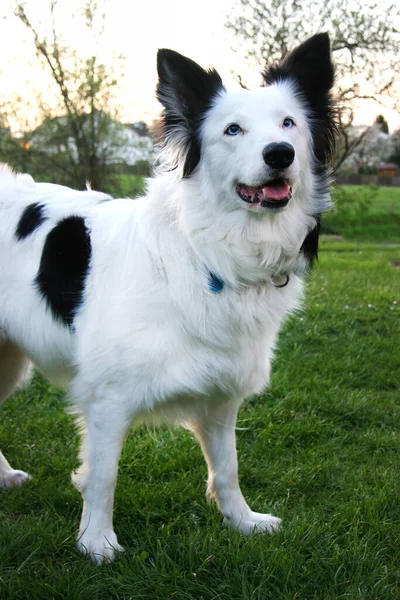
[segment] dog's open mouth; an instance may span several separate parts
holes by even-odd
[[[286,180],[282,178],[277,178],[267,182],[259,187],[252,187],[241,183],[237,184],[236,189],[238,194],[241,199],[250,204],[268,208],[281,208],[287,205],[292,196],[292,188]]]

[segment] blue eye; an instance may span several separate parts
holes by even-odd
[[[237,135],[242,132],[242,130],[240,126],[238,124],[234,123],[227,127],[224,133],[227,135],[233,136]]]
[[[283,121],[283,127],[286,128],[291,128],[295,126],[294,120],[289,117],[286,117]]]

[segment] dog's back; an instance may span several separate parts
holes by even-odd
[[[70,346],[71,332],[55,320],[46,319],[47,306],[40,291],[39,272],[47,237],[57,224],[76,215],[85,215],[96,205],[110,199],[108,195],[92,191],[77,191],[58,185],[47,183],[36,183],[30,175],[13,173],[7,165],[0,165],[0,348],[2,346],[3,366],[0,365],[0,390],[3,385],[5,395],[9,387],[14,387],[22,375],[26,373],[26,361],[22,358],[25,354],[32,357],[39,368],[54,381],[65,381],[66,361]]]

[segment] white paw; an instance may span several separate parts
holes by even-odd
[[[77,546],[81,552],[88,555],[93,562],[99,565],[104,562],[112,562],[114,559],[117,552],[122,552],[124,551],[123,547],[119,545],[116,534],[113,531],[99,532],[92,534],[85,530],[78,538]]]
[[[282,520],[269,514],[264,514],[250,511],[250,513],[240,519],[231,519],[227,521],[233,528],[247,535],[253,533],[260,533],[267,532],[271,534],[275,532],[281,527]]]
[[[17,487],[21,486],[24,482],[29,480],[31,478],[29,474],[23,471],[19,470],[10,469],[10,470],[5,471],[0,474],[0,488],[8,488],[16,486]]]

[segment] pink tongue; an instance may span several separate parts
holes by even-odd
[[[247,196],[253,203],[260,202],[264,199],[273,200],[279,201],[285,199],[289,195],[290,189],[288,183],[272,183],[263,187],[258,188],[247,186],[242,184],[239,186],[241,193]]]
[[[263,191],[265,195],[268,199],[273,200],[282,200],[286,198],[289,194],[289,185],[286,183],[281,183],[283,184],[267,185],[263,187]]]

